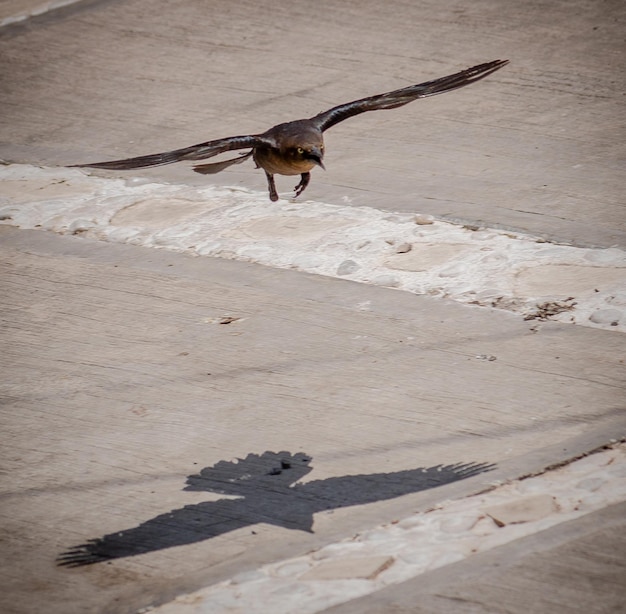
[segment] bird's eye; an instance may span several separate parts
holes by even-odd
[[[297,153],[301,155],[304,153],[304,149],[302,147],[298,147],[297,149]]]

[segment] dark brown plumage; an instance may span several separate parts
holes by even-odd
[[[75,165],[73,166],[117,170],[126,170],[163,165],[186,160],[194,161],[206,159],[228,151],[250,149],[238,157],[215,163],[196,165],[193,170],[203,174],[214,174],[232,165],[241,163],[252,156],[257,166],[265,171],[271,200],[279,200],[274,181],[274,174],[289,175],[300,175],[301,179],[295,190],[297,196],[303,192],[310,180],[310,172],[316,165],[324,168],[323,161],[324,151],[323,132],[338,123],[355,115],[368,111],[397,108],[417,99],[432,96],[464,87],[486,77],[507,64],[509,60],[498,60],[475,66],[448,76],[336,106],[311,118],[279,124],[259,135],[237,136],[214,140],[167,152],[114,161]]]

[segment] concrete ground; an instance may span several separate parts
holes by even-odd
[[[8,612],[133,612],[339,542],[364,531],[565,462],[624,437],[624,334],[546,321],[539,327],[514,314],[364,284],[245,263],[2,226],[3,373],[2,610]],[[316,173],[306,196],[330,203],[433,214],[439,218],[524,231],[558,242],[604,248],[626,245],[623,191],[623,27],[626,11],[619,2],[504,4],[487,0],[472,4],[344,2],[308,4],[172,2],[87,0],[0,28],[1,79],[0,156],[8,162],[50,165],[154,152],[233,133],[252,132],[341,102],[447,73],[496,57],[510,57],[512,65],[478,86],[337,126],[328,136],[327,173]],[[607,611],[617,606],[623,571],[623,506],[617,503],[448,565],[337,607],[336,612],[449,611],[501,612],[508,594],[521,595],[509,611],[524,611],[524,594],[559,595],[555,610],[546,596],[533,611]],[[210,180],[259,190],[259,208],[265,203],[263,174],[240,167]],[[207,181],[184,168],[166,167],[145,172],[146,177],[198,186]],[[565,580],[574,568],[586,580],[588,602]],[[235,611],[205,602],[206,611]],[[611,544],[617,556],[601,558]]]
[[[4,29],[0,37],[2,93],[0,158],[21,162],[63,165],[163,151],[233,134],[258,133],[279,122],[310,116],[334,105],[447,74],[495,58],[509,58],[512,64],[478,85],[447,95],[421,100],[403,109],[362,115],[327,131],[326,172],[315,172],[306,197],[322,201],[422,213],[526,231],[562,241],[595,246],[626,245],[622,171],[626,161],[624,89],[626,71],[623,35],[626,9],[620,0],[522,3],[490,0],[441,2],[350,0],[344,2],[295,0],[286,6],[252,0],[223,3],[204,0],[173,4],[164,0],[85,0]],[[210,178],[217,183],[265,190],[265,178],[249,164]],[[202,185],[208,180],[176,165],[145,172],[151,177],[180,179]],[[281,178],[278,189],[292,189],[292,179]]]
[[[391,587],[368,596],[327,610],[327,614],[343,614],[392,612],[396,614],[426,614],[504,612],[513,614],[530,612],[546,612],[568,614],[572,612],[603,613],[623,611],[626,569],[624,565],[626,504],[609,507],[552,529],[546,530],[469,559],[420,576],[418,580]]]

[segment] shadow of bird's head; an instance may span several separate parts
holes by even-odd
[[[313,470],[310,464],[312,458],[303,453],[292,453],[284,451],[278,453],[267,451],[260,455],[249,453],[245,458],[232,461],[221,461],[212,466],[203,468],[200,473],[188,476],[185,491],[205,491],[232,495],[247,496],[252,492],[265,489],[274,490],[286,489]]]

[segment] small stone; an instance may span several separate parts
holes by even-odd
[[[212,255],[217,253],[222,247],[222,243],[218,241],[213,240],[209,240],[202,243],[196,246],[196,252],[200,255]]]
[[[78,234],[86,231],[96,227],[97,225],[93,220],[78,219],[74,221],[70,224],[68,228],[68,232],[72,234]]]
[[[345,260],[338,266],[337,271],[337,275],[343,276],[345,275],[349,275],[355,272],[360,269],[360,265],[356,262],[352,260]]]
[[[594,323],[599,324],[607,324],[615,326],[618,324],[623,314],[619,310],[615,309],[601,309],[596,311],[589,316],[589,320]]]
[[[372,580],[385,570],[392,566],[394,562],[394,557],[385,555],[367,557],[346,557],[322,563],[309,571],[300,577],[301,580],[324,580],[361,579]]]
[[[537,494],[528,496],[485,508],[482,511],[492,518],[497,525],[501,527],[511,524],[517,524],[539,520],[557,511],[557,506],[552,496],[548,494]]]
[[[411,251],[413,245],[407,242],[403,242],[405,243],[402,243],[396,247],[395,252],[399,254],[404,253]]]
[[[236,322],[243,319],[244,318],[233,316],[227,315],[218,319],[218,324],[223,325],[232,324],[230,323]]]
[[[430,225],[434,223],[434,216],[425,214],[415,214],[414,218],[413,219],[414,223],[418,225]]]

